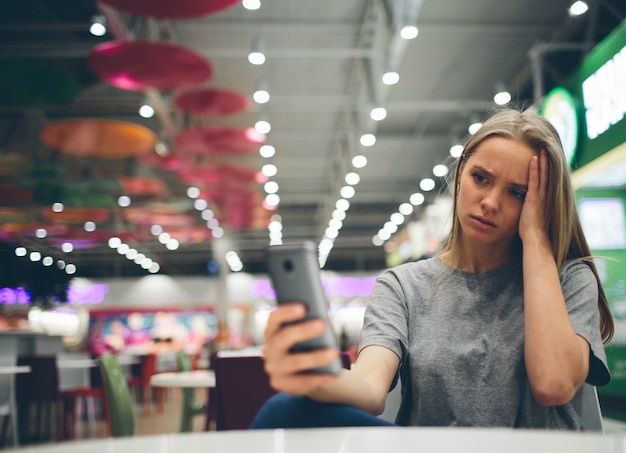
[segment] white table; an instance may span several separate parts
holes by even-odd
[[[18,420],[16,399],[15,392],[15,381],[13,375],[23,373],[28,373],[32,371],[30,366],[4,365],[0,367],[0,374],[5,375],[12,375],[9,382],[9,415],[11,418],[11,425],[14,448],[19,448]]]
[[[17,366],[0,366],[0,374],[14,374],[27,373],[31,372],[31,367],[29,366],[19,366],[15,365]]]
[[[211,370],[197,370],[193,371],[173,372],[158,373],[153,375],[150,382],[151,386],[158,387],[200,388],[208,388],[215,387],[215,373]]]
[[[204,432],[121,438],[91,441],[82,441],[21,449],[25,453],[81,453],[85,451],[92,453],[135,453],[139,451],[157,451],[161,453],[199,453],[214,452],[243,453],[378,453],[382,452],[451,453],[552,453],[557,452],[580,453],[626,453],[626,435],[620,434],[607,435],[584,433],[526,430],[458,428],[414,428],[376,427],[372,428],[346,428],[283,430]]]
[[[150,382],[151,386],[156,387],[194,388],[207,388],[206,411],[205,431],[210,429],[211,418],[210,414],[215,410],[214,406],[215,375],[213,370],[196,370],[192,371],[172,372],[158,373],[153,375]]]

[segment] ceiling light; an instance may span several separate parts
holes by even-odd
[[[459,144],[455,144],[451,146],[449,150],[449,155],[450,153],[451,157],[456,158],[460,157],[463,151],[463,145]]]
[[[392,68],[388,68],[388,70],[383,74],[382,79],[383,83],[386,85],[394,85],[398,83],[400,78],[398,73],[393,69]]]
[[[255,40],[254,42],[252,51],[248,54],[248,60],[251,64],[256,65],[263,65],[266,59],[262,48],[262,44],[260,40]]]
[[[350,185],[354,186],[360,182],[360,177],[357,173],[353,172],[350,172],[346,174],[345,178],[345,182]]]
[[[261,172],[262,170],[263,175],[267,176],[268,177],[272,177],[276,175],[277,173],[277,168],[275,165],[271,164],[267,164],[263,166]]]
[[[274,181],[269,181],[265,183],[264,187],[264,191],[268,194],[272,194],[277,193],[279,189],[279,184]]]
[[[242,0],[242,5],[245,9],[250,10],[256,10],[260,9],[261,5],[261,4],[260,0]]]
[[[169,250],[173,251],[178,249],[180,244],[179,245],[179,241],[173,238],[172,237],[165,245],[165,247]]]
[[[259,150],[259,152],[260,156],[266,158],[270,158],[274,156],[276,151],[274,146],[270,145],[262,145]]]
[[[398,212],[391,214],[390,219],[391,222],[397,225],[401,225],[404,221],[405,219],[404,215]]]
[[[144,118],[151,118],[154,116],[155,112],[154,108],[150,105],[146,103],[146,104],[141,105],[138,111],[139,115]]]
[[[505,105],[509,103],[511,99],[511,95],[506,88],[502,82],[498,82],[496,85],[496,91],[493,98],[494,102],[498,105],[501,106]]]
[[[370,133],[365,133],[367,134],[363,134],[360,138],[360,142],[362,146],[369,147],[373,146],[376,142],[376,137],[375,135]]]
[[[200,194],[200,192],[199,188],[192,186],[187,189],[186,193],[189,198],[193,199],[197,198]]]
[[[64,242],[61,247],[61,250],[65,253],[71,253],[74,249],[74,247],[72,243],[70,242]]]
[[[48,233],[47,230],[44,228],[38,228],[35,233],[36,237],[40,239],[46,238]]]
[[[166,232],[162,232],[158,237],[158,241],[162,244],[166,244],[171,238],[170,234]],[[126,253],[126,252],[127,251],[123,252]]]
[[[278,221],[271,221],[268,226],[268,230],[272,232],[278,232],[282,231],[283,227],[282,223]]]
[[[57,202],[52,205],[52,208],[53,212],[63,212],[64,208],[64,207],[63,203],[61,203]]]
[[[474,135],[482,126],[482,124],[478,118],[474,116],[470,121],[471,121],[470,125],[468,127],[468,132],[472,135]]]
[[[268,102],[270,98],[270,95],[268,91],[261,89],[259,89],[253,93],[253,99],[256,103],[260,104],[264,104]]]
[[[400,34],[401,38],[407,40],[415,39],[418,35],[418,28],[414,25],[406,25],[401,28]]]
[[[271,130],[271,125],[268,120],[263,119],[259,120],[255,123],[255,130],[258,132],[262,134],[266,134],[270,132]]]
[[[345,211],[336,209],[332,212],[331,216],[334,220],[335,219],[343,221],[346,217],[347,215]]]
[[[346,211],[349,209],[350,205],[349,201],[345,199],[340,199],[336,202],[335,206],[337,210]]]
[[[121,207],[126,207],[130,206],[131,202],[131,198],[125,195],[123,195],[118,198],[118,205]]]
[[[163,231],[163,229],[161,225],[155,224],[150,227],[150,231],[152,235],[156,236],[160,235]]]
[[[412,205],[417,206],[421,205],[424,203],[425,199],[424,195],[418,192],[413,194],[409,197],[409,201]]]
[[[343,186],[340,190],[340,195],[344,198],[349,199],[353,197],[354,197],[356,191],[355,191],[354,187],[350,186]]]
[[[425,178],[420,181],[419,185],[421,190],[426,191],[430,191],[434,189],[435,187],[435,182],[433,179],[429,178]]]
[[[381,229],[378,233],[379,238],[384,241],[388,240],[391,236],[391,233],[383,229]]]
[[[352,165],[356,168],[364,168],[367,164],[367,160],[366,156],[362,155],[357,155],[353,157],[352,161]]]
[[[278,206],[280,202],[280,197],[276,194],[268,194],[265,198],[265,203],[270,206]]]
[[[399,211],[402,215],[407,216],[413,213],[414,209],[412,204],[410,203],[402,203],[399,207]]]
[[[370,118],[375,121],[380,121],[386,118],[387,114],[386,108],[382,107],[374,107],[370,112]]]
[[[265,80],[262,77],[258,82],[255,92],[253,94],[253,100],[259,104],[263,104],[267,103],[270,99],[270,95],[267,89]]]
[[[447,175],[449,171],[449,167],[443,164],[439,164],[434,166],[433,169],[433,174],[438,177],[443,177]]]
[[[30,253],[29,257],[30,261],[35,262],[40,261],[42,256],[41,253],[37,251],[34,251]]]
[[[91,232],[95,231],[96,227],[96,224],[92,221],[87,221],[86,223],[85,221],[84,227],[85,231],[90,232]]]
[[[107,31],[106,26],[106,20],[105,16],[101,15],[94,15],[92,18],[92,23],[90,26],[89,30],[92,35],[100,37],[105,35]]]
[[[383,227],[383,230],[391,234],[394,234],[398,229],[398,225],[390,221],[389,221],[385,223]]]
[[[568,12],[570,16],[578,16],[583,14],[587,12],[588,10],[588,6],[586,2],[582,1],[576,1],[569,7]]]

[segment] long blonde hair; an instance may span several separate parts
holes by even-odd
[[[453,205],[451,230],[441,252],[448,252],[454,261],[458,261],[461,237],[460,232],[460,224],[457,214],[457,194],[462,170],[469,156],[473,154],[481,143],[492,137],[503,137],[523,144],[538,152],[544,149],[549,165],[546,204],[545,209],[549,217],[548,232],[553,254],[558,268],[567,260],[584,260],[589,266],[596,277],[599,295],[598,304],[600,315],[600,328],[603,342],[607,344],[612,338],[614,331],[614,323],[603,288],[578,216],[575,196],[571,181],[569,168],[558,133],[548,121],[536,113],[529,111],[522,112],[511,109],[503,109],[497,111],[488,118],[478,132],[469,138],[460,157],[457,161],[453,184]]]

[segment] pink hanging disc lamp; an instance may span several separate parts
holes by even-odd
[[[95,47],[88,56],[88,64],[95,74],[109,84],[118,88],[133,91],[142,91],[148,89],[154,89],[162,91],[171,91],[196,86],[209,80],[213,74],[213,67],[207,59],[194,51],[179,45],[155,41],[110,41]]]
[[[106,5],[133,15],[163,19],[188,19],[201,17],[218,13],[231,7],[241,2],[241,0],[178,0],[174,1],[168,0],[99,0],[99,3]]]

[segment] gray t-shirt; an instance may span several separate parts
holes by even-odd
[[[402,361],[398,372],[402,382],[402,404],[396,423],[415,426],[459,426],[582,429],[581,421],[571,402],[563,406],[543,407],[535,401],[529,385],[524,362],[523,295],[522,264],[520,260],[496,270],[478,274],[465,272],[448,266],[439,257],[398,266],[385,272],[379,277],[370,297],[361,334],[359,350],[371,345],[380,345],[393,351]],[[571,322],[576,333],[587,340],[591,347],[590,368],[587,382],[593,385],[605,385],[610,379],[599,329],[598,292],[596,280],[589,267],[581,262],[570,262],[562,266],[560,280]]]

